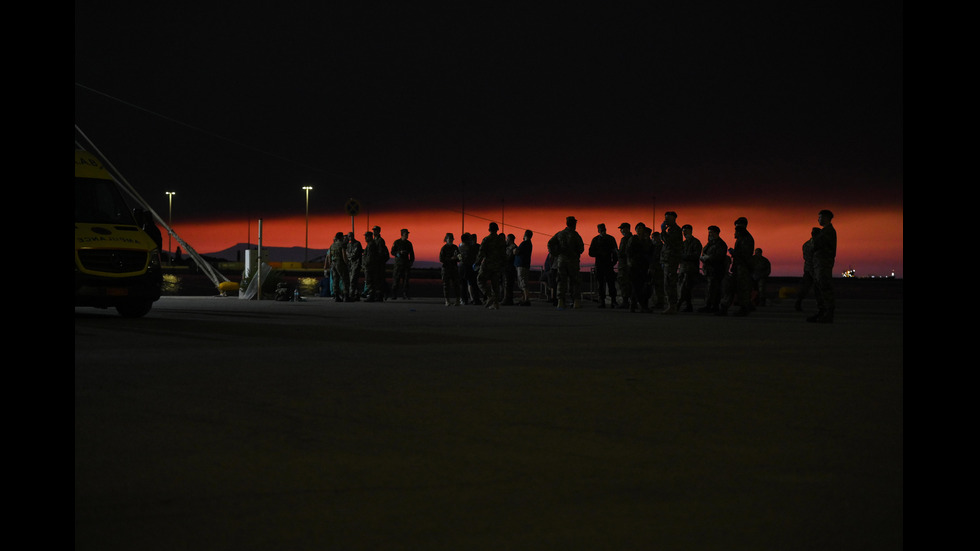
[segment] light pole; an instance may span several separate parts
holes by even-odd
[[[309,216],[309,191],[313,188],[310,186],[303,186],[302,190],[305,190],[306,200],[306,216],[305,245],[304,262],[308,262],[308,238]]]
[[[165,192],[168,197],[168,204],[169,202],[168,210],[168,265],[172,265],[171,245],[172,233],[171,226],[172,228],[172,206],[173,196],[177,193],[172,191]]]

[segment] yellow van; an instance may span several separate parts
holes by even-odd
[[[150,219],[138,220],[125,201],[120,187],[100,160],[89,152],[75,149],[75,306],[105,308],[114,307],[124,317],[141,317],[148,313],[161,294],[162,278],[159,231]]]

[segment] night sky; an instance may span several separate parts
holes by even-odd
[[[314,185],[311,210],[341,209],[346,197],[356,197],[375,212],[421,208],[460,209],[459,203],[496,205],[504,196],[535,205],[619,204],[656,197],[657,204],[812,204],[814,210],[840,205],[903,210],[903,10],[901,2],[768,2],[683,4],[684,8],[541,10],[462,7],[423,11],[409,4],[354,11],[311,3],[311,9],[196,6],[190,9],[127,4],[109,10],[85,1],[75,3],[75,122],[156,209],[166,208],[164,191],[177,189],[182,217],[205,220],[230,216],[296,213],[304,185]]]

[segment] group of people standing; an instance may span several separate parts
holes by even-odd
[[[464,233],[461,237],[461,244],[455,245],[453,233],[447,233],[439,255],[443,292],[446,306],[455,306],[465,304],[483,305],[491,309],[499,309],[500,304],[530,306],[530,293],[528,279],[531,262],[533,231],[525,230],[521,244],[517,244],[515,234],[500,235],[498,223],[491,222],[488,227],[488,235],[478,244],[476,234]],[[515,300],[515,294],[518,290],[521,296]]]
[[[693,311],[693,290],[703,272],[707,279],[706,304],[697,311],[725,315],[731,305],[737,302],[739,308],[735,315],[747,315],[753,307],[751,296],[753,281],[758,281],[759,273],[753,275],[753,268],[769,264],[755,247],[744,216],[735,221],[735,245],[730,249],[720,235],[720,228],[711,225],[708,230],[709,240],[705,246],[693,234],[693,227],[689,225],[679,226],[676,211],[667,211],[658,232],[640,222],[634,227],[625,222],[619,225],[621,237],[618,241],[607,233],[605,224],[597,224],[598,234],[591,241],[587,254],[594,259],[599,308],[605,308],[607,295],[610,307],[627,309],[631,312],[653,312],[652,308],[661,309],[664,314]],[[571,216],[566,219],[566,228],[549,241],[549,258],[545,265],[554,264],[556,282],[554,303],[561,309],[570,302],[574,308],[580,307],[579,260],[585,245],[576,230],[577,220]],[[762,277],[769,276],[767,268]]]
[[[369,231],[364,233],[364,244],[358,241],[353,231],[346,234],[338,231],[325,258],[324,275],[329,277],[331,294],[336,302],[354,302],[362,300],[372,302],[395,299],[400,295],[407,300],[408,292],[409,272],[415,260],[414,248],[408,237],[410,232],[406,229],[402,229],[400,238],[393,242],[390,250],[381,234],[381,227],[375,226]],[[390,258],[394,258],[393,277],[393,285],[390,291],[385,281],[385,267]],[[363,287],[358,283],[363,274],[364,281]]]
[[[703,244],[694,234],[690,224],[679,226],[677,212],[667,211],[658,232],[639,222],[634,228],[626,222],[619,225],[621,236],[618,243],[606,230],[605,224],[597,224],[598,233],[591,242],[587,252],[594,260],[599,308],[605,308],[607,296],[610,307],[627,309],[631,312],[649,312],[660,308],[664,314],[694,311],[693,290],[703,276],[706,282],[705,302],[696,312],[723,315],[747,316],[757,306],[766,304],[765,286],[771,271],[771,263],[756,246],[745,216],[735,220],[732,247],[722,238],[720,227],[708,226],[708,242]],[[818,313],[806,319],[812,322],[832,323],[834,313],[832,276],[836,250],[836,232],[831,221],[834,215],[827,209],[818,214],[819,228],[814,228],[811,240],[804,246],[804,281],[796,306],[799,311],[808,288],[814,288],[818,303]],[[580,307],[579,260],[584,251],[584,244],[576,229],[577,219],[568,216],[565,228],[549,241],[549,253],[545,268],[554,280],[554,303],[560,310],[570,303],[574,307]]]
[[[602,223],[597,226],[598,234],[591,240],[587,253],[594,260],[599,308],[605,308],[607,296],[611,307],[646,313],[660,308],[664,314],[694,311],[693,291],[703,276],[706,283],[704,304],[696,312],[726,315],[736,306],[731,315],[746,316],[758,305],[765,305],[765,285],[772,268],[748,230],[748,218],[740,217],[734,221],[734,243],[730,248],[718,226],[709,226],[706,244],[694,236],[691,224],[679,225],[677,212],[666,211],[658,233],[641,222],[634,227],[625,222],[619,225],[621,236],[618,243]],[[476,234],[464,233],[458,246],[452,233],[446,233],[439,255],[443,293],[446,306],[477,304],[493,310],[508,304],[530,305],[529,279],[533,231],[526,230],[519,245],[513,234],[502,235],[496,222],[489,223],[487,235],[478,243]],[[377,226],[364,234],[364,246],[351,234],[337,233],[326,259],[336,301],[378,301],[408,297],[409,272],[416,256],[406,228],[389,250]],[[803,298],[813,287],[819,311],[807,321],[831,323],[834,315],[832,277],[837,241],[830,210],[822,210],[818,215],[819,228],[813,228],[811,239],[803,245],[804,275],[796,306],[801,311]],[[580,260],[586,249],[574,216],[568,216],[565,227],[549,239],[545,271],[552,279],[553,303],[558,309],[581,308]],[[385,265],[391,257],[395,258],[391,292],[385,282]],[[357,283],[363,271],[364,290]]]
[[[531,305],[528,278],[531,262],[531,231],[527,230],[520,245],[516,244],[514,235],[498,235],[499,227],[495,222],[489,225],[490,234],[477,244],[475,234],[463,233],[461,245],[456,246],[452,232],[446,235],[439,257],[442,268],[443,290],[447,306],[463,304],[482,304],[489,308],[499,308],[501,304]],[[358,241],[354,233],[337,232],[325,258],[324,268],[325,282],[329,281],[331,294],[336,302],[375,302],[409,298],[410,271],[415,261],[415,251],[407,229],[402,229],[400,238],[392,243],[390,250],[381,234],[381,228],[376,226],[364,234],[365,243]],[[386,263],[394,257],[390,290],[385,280]],[[515,291],[520,290],[519,302],[514,303]],[[363,275],[363,286],[358,283]]]
[[[705,304],[696,311],[724,316],[734,305],[733,316],[746,316],[758,305],[766,305],[765,284],[771,272],[771,265],[749,231],[747,218],[740,217],[734,221],[734,244],[730,247],[722,237],[719,226],[708,226],[708,242],[702,244],[689,224],[678,226],[676,212],[667,211],[658,233],[641,222],[635,225],[635,234],[629,223],[620,224],[621,237],[618,243],[607,232],[604,224],[597,225],[598,233],[590,244],[589,255],[594,258],[599,306],[605,307],[607,295],[611,306],[627,309],[631,312],[652,312],[651,305],[665,314],[694,311],[692,300],[693,290],[703,274],[706,281]],[[818,214],[819,229],[814,227],[811,240],[804,246],[804,283],[796,304],[797,310],[802,310],[802,301],[810,287],[814,288],[818,303],[818,313],[806,319],[812,322],[832,323],[834,313],[832,276],[836,250],[836,232],[831,221],[834,215],[827,209]],[[560,308],[564,297],[561,284],[562,274],[559,270],[556,303]],[[566,230],[574,230],[574,218],[569,217]],[[573,290],[572,300],[577,307],[579,295]],[[623,300],[617,305],[617,285]]]

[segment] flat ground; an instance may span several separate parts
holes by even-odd
[[[741,319],[692,314],[669,316],[597,308],[557,311],[543,302],[493,311],[473,306],[447,308],[437,299],[341,304],[319,297],[296,303],[212,297],[164,297],[144,319],[127,320],[110,311],[75,310],[75,549],[290,549],[900,549],[903,545],[903,308],[901,299],[841,299],[836,324],[809,324],[787,303],[775,303]]]

